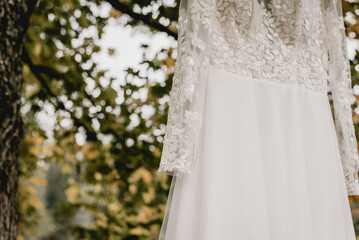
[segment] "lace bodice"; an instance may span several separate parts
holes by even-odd
[[[220,69],[250,77],[268,80],[284,84],[294,84],[326,95],[328,91],[328,83],[332,92],[334,107],[335,123],[346,182],[348,195],[359,195],[358,170],[358,153],[353,123],[351,106],[353,95],[351,84],[350,71],[345,42],[344,27],[340,2],[329,0],[315,1],[303,0],[182,0],[180,10],[178,25],[179,33],[178,54],[172,88],[170,94],[170,101],[168,117],[159,171],[173,175],[178,175],[191,172],[196,163],[198,156],[199,133],[202,125],[202,118],[204,94],[208,69]]]
[[[294,6],[285,2],[274,6],[270,4],[266,6],[264,2],[250,1],[217,1],[217,15],[211,14],[206,24],[208,29],[212,29],[212,51],[210,56],[211,66],[248,76],[278,82],[295,84],[324,93],[327,93],[327,81],[328,77],[326,73],[328,62],[323,38],[325,31],[323,27],[323,15],[319,14],[321,11],[319,2],[302,1],[301,13],[294,11]],[[207,9],[199,6],[197,10],[204,14]]]

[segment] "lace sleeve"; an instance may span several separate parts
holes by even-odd
[[[329,52],[329,84],[333,99],[335,125],[338,141],[342,164],[344,172],[347,190],[347,195],[359,195],[359,191],[358,172],[359,164],[357,142],[353,123],[351,106],[353,102],[354,98],[353,90],[351,86],[351,77],[349,60],[347,54],[347,50],[343,17],[342,14],[341,1],[335,1],[325,0],[325,21],[328,35],[327,40]]]
[[[180,175],[184,173],[190,173],[197,162],[198,154],[200,131],[202,124],[202,116],[206,82],[206,68],[208,65],[208,58],[205,54],[206,46],[203,35],[204,31],[199,23],[201,17],[195,12],[190,10],[195,1],[189,0],[181,0],[179,13],[178,26],[179,37],[178,42],[177,57],[172,86],[170,93],[170,98],[166,129],[164,137],[162,153],[158,173],[162,172],[169,175]]]

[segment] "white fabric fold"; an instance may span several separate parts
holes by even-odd
[[[160,240],[207,240],[230,239],[274,240],[356,240],[349,204],[347,197],[339,150],[327,95],[303,88],[299,88],[289,84],[281,84],[245,77],[219,70],[211,70],[207,88],[200,155],[197,163],[191,174],[173,177],[164,220],[161,230]]]

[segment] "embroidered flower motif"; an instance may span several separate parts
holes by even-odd
[[[357,175],[359,167],[358,151],[353,123],[351,106],[354,98],[351,86],[349,61],[346,54],[346,50],[343,18],[336,13],[335,1],[327,1],[326,4],[332,4],[331,7],[324,6],[321,1],[299,0],[294,3],[288,3],[280,1],[238,0],[194,0],[191,6],[187,6],[187,12],[182,8],[179,13],[178,28],[179,32],[178,47],[178,54],[170,97],[169,111],[159,172],[174,173],[190,173],[198,158],[198,139],[203,107],[203,97],[205,85],[205,76],[198,76],[199,72],[205,68],[220,69],[250,77],[286,84],[292,84],[327,95],[327,82],[329,82],[334,102],[335,123],[341,159],[346,182],[348,195],[359,195],[359,184]]]

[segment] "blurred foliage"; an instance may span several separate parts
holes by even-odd
[[[51,1],[41,0],[30,20],[30,26],[26,36],[24,61],[26,64],[23,71],[25,80],[22,112],[24,117],[26,137],[22,143],[20,195],[21,207],[20,239],[156,239],[164,213],[166,199],[170,180],[168,176],[154,174],[158,167],[166,119],[167,104],[174,64],[173,49],[163,49],[152,59],[145,54],[148,46],[144,45],[138,50],[144,52],[142,64],[147,71],[131,68],[127,69],[126,78],[121,81],[106,75],[106,69],[99,69],[91,56],[101,51],[98,42],[110,18],[117,18],[122,26],[131,26],[133,30],[155,34],[157,30],[152,27],[144,29],[142,21],[132,19],[116,10],[103,14],[99,11],[106,1],[56,0]],[[177,16],[176,3],[164,4],[160,1],[127,1],[126,6],[145,16],[153,22],[175,30]],[[165,79],[155,79],[148,76],[149,72],[161,72]],[[114,54],[114,50],[109,48],[108,55]],[[142,98],[144,92],[147,98]]]
[[[24,118],[26,136],[21,146],[20,169],[20,201],[21,217],[19,239],[97,239],[126,240],[157,239],[164,213],[171,178],[166,175],[156,175],[160,157],[167,112],[168,94],[171,87],[175,57],[174,49],[162,49],[153,57],[149,57],[146,53],[149,46],[145,44],[138,50],[143,52],[143,58],[139,68],[128,68],[124,80],[107,76],[106,69],[100,69],[91,57],[101,50],[98,43],[110,19],[117,19],[119,26],[130,26],[132,30],[145,32],[150,35],[165,31],[169,38],[176,37],[176,26],[178,1],[146,0],[102,0],[39,0],[38,5],[30,20],[30,26],[26,36],[23,74],[25,79],[22,111]],[[359,39],[358,3],[343,2],[343,9],[350,21],[346,21],[348,38]],[[356,230],[359,230],[359,200],[355,197],[350,197]],[[352,63],[353,84],[358,84],[358,53]],[[99,10],[110,3],[115,9],[104,14]],[[149,73],[161,73],[165,79],[154,79]],[[109,56],[115,54],[115,49],[107,49]],[[358,127],[359,117],[355,114],[354,121]],[[145,94],[145,98],[139,97]]]

